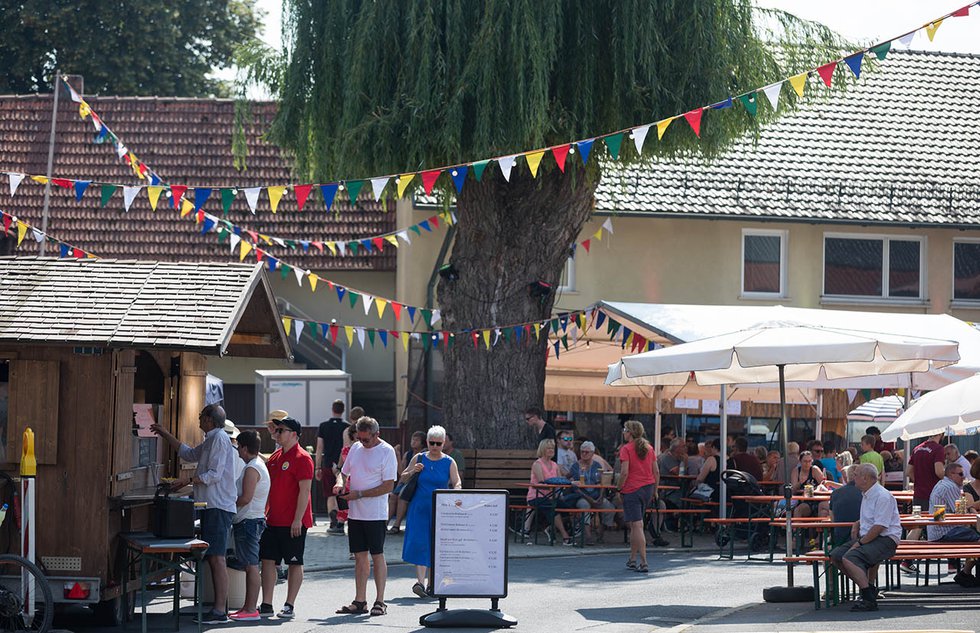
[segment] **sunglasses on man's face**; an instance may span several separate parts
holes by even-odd
[[[562,440],[568,441],[572,441],[573,439],[573,437],[561,437]]]
[[[440,441],[428,441],[428,445],[431,446],[442,446],[444,442]]]
[[[357,436],[358,441],[365,443],[369,442],[373,439],[374,435],[368,435],[366,436]]]
[[[295,432],[290,429],[283,427],[278,427],[272,432],[275,434],[280,434],[288,432]]]

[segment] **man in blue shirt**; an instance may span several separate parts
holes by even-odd
[[[934,512],[937,505],[944,505],[948,513],[953,510],[957,501],[961,497],[965,475],[962,465],[957,462],[951,462],[945,466],[945,476],[934,487],[930,496],[930,513]],[[948,526],[938,522],[927,527],[927,535],[930,542],[972,543],[980,540],[980,534],[968,526]],[[975,565],[975,559],[966,559],[961,571],[954,576],[954,581],[964,587],[974,587],[978,586],[972,572]]]

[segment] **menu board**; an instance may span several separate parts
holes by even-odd
[[[434,494],[433,513],[431,586],[435,597],[501,598],[507,596],[507,514],[508,492],[503,490],[437,490]]]

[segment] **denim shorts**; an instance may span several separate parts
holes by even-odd
[[[265,519],[245,519],[233,525],[236,559],[242,564],[247,566],[258,565],[260,561],[259,556],[259,542],[266,525]]]
[[[205,552],[205,556],[226,556],[228,541],[228,536],[235,513],[211,508],[202,511],[200,523],[201,527],[201,539],[207,542],[209,546]]]

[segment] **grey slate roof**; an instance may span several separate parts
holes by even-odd
[[[217,263],[182,263],[96,259],[18,258],[3,256],[0,260],[0,343],[72,345],[120,348],[169,348],[220,354],[227,350],[234,332],[246,310],[255,315],[262,311],[262,302],[270,303],[273,319],[265,318],[265,334],[287,355],[283,332],[261,264]]]
[[[828,94],[819,79],[811,76],[802,106],[763,129],[757,143],[743,138],[721,157],[708,164],[695,158],[659,160],[652,165],[607,170],[596,194],[596,212],[605,213],[697,216],[811,221],[962,226],[980,226],[980,55],[894,51],[872,72],[867,72],[844,93]],[[728,113],[706,112],[703,125],[711,125],[710,119]],[[770,106],[760,92],[761,109]],[[679,119],[671,127],[687,125]],[[792,88],[785,84],[783,98]]]

